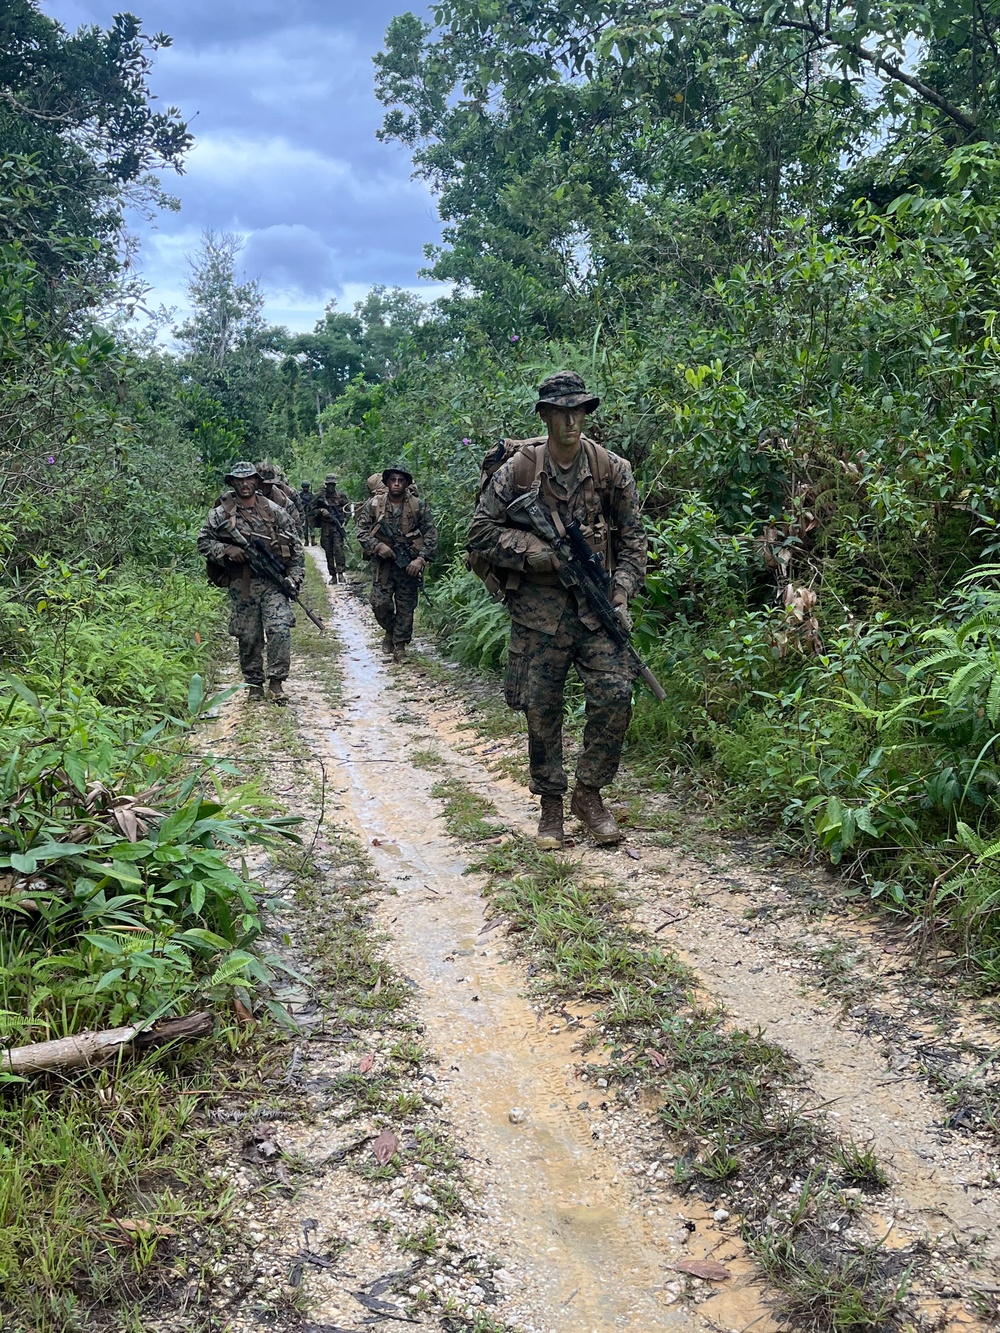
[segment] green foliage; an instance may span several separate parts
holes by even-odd
[[[533,386],[550,369],[578,369],[603,402],[587,429],[633,463],[649,520],[650,571],[636,614],[637,642],[668,689],[663,706],[641,697],[630,737],[630,756],[664,781],[682,772],[713,789],[732,820],[770,820],[786,841],[845,869],[851,890],[889,903],[992,977],[993,860],[960,843],[960,825],[990,846],[1000,832],[996,735],[1000,728],[1000,661],[990,559],[997,540],[1000,265],[995,246],[999,160],[992,138],[997,80],[994,6],[866,7],[826,25],[795,0],[766,12],[703,4],[669,17],[628,0],[525,4],[504,13],[456,0],[434,8],[435,27],[407,14],[393,21],[376,64],[385,138],[403,142],[438,196],[446,231],[430,272],[457,285],[419,327],[396,375],[375,392],[352,386],[326,415],[354,475],[390,454],[407,458],[441,521],[443,561],[427,591],[428,617],[456,657],[487,667],[503,662],[502,619],[453,555],[461,551],[482,453],[499,435],[534,435]],[[858,77],[879,68],[878,89]]]
[[[39,561],[31,602],[3,603],[3,632],[12,639],[14,671],[0,687],[0,886],[0,968],[5,1030],[19,1043],[173,1011],[186,1003],[266,980],[268,973],[250,947],[261,930],[251,885],[228,865],[233,852],[251,843],[270,845],[289,834],[285,822],[255,815],[239,792],[225,797],[212,768],[190,770],[183,743],[187,731],[211,706],[196,668],[204,666],[212,636],[197,642],[194,625],[211,623],[210,601],[202,584],[176,573],[155,584],[133,572],[113,581],[106,573]]]

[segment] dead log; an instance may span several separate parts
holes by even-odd
[[[128,1050],[141,1051],[155,1048],[173,1041],[194,1039],[210,1035],[214,1027],[214,1018],[211,1013],[203,1012],[176,1019],[167,1019],[150,1028],[130,1026],[95,1032],[83,1032],[74,1036],[10,1049],[0,1053],[0,1071],[22,1076],[53,1071],[59,1071],[102,1064],[120,1052]]]

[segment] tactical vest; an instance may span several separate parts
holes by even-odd
[[[482,461],[479,494],[504,461],[513,460],[514,479],[519,494],[526,493],[537,485],[560,535],[564,535],[559,503],[545,467],[547,435],[526,440],[501,439]],[[608,451],[584,435],[581,440],[591,474],[583,482],[585,516],[580,528],[591,549],[599,554],[608,573],[614,572],[615,556],[610,510],[611,463]],[[519,586],[522,582],[554,586],[560,582],[556,573],[532,573],[495,566],[482,552],[466,550],[466,566],[481,579],[494,600],[502,600],[504,593]]]
[[[287,536],[279,529],[276,518],[270,507],[271,503],[259,493],[255,498],[254,513],[266,530],[264,533],[254,533],[263,537],[272,551],[287,567],[293,557],[293,548]],[[248,564],[236,564],[228,560],[221,563],[208,559],[205,571],[210,582],[219,587],[228,587],[237,576],[243,582],[243,595],[248,596],[251,572]],[[226,526],[235,533],[237,526],[238,497],[230,492],[221,497],[216,507],[223,509],[226,515]]]
[[[402,499],[402,510],[400,518],[399,536],[403,542],[409,545],[418,553],[423,549],[423,535],[419,527],[420,507],[419,500],[407,491]],[[390,503],[387,489],[375,494],[371,502],[372,508],[373,526],[377,527],[385,518]]]

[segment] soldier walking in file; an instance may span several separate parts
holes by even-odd
[[[259,490],[265,497],[286,511],[301,534],[304,530],[297,494],[280,478],[276,467],[268,461],[256,463]]]
[[[369,601],[383,634],[382,652],[400,662],[405,660],[407,646],[412,639],[413,619],[424,569],[434,556],[437,543],[437,532],[427,503],[408,489],[413,483],[412,475],[402,466],[393,465],[382,472],[383,489],[378,490],[358,512],[355,519],[357,536],[363,552],[371,563],[373,581]]]
[[[350,502],[348,495],[338,488],[335,473],[326,475],[323,492],[315,499],[314,516],[320,528],[320,541],[326,557],[328,572],[333,583],[342,580],[346,569],[345,556],[346,525]]]
[[[599,554],[612,581],[611,602],[623,627],[630,628],[627,605],[645,581],[646,549],[636,485],[628,462],[583,436],[586,415],[600,405],[577,373],[563,372],[544,380],[535,406],[548,434],[522,443],[484,485],[469,533],[469,550],[483,557],[499,580],[512,623],[505,692],[508,704],[526,714],[529,738],[530,789],[542,799],[536,842],[541,849],[564,845],[563,798],[568,786],[563,760],[563,693],[569,667],[574,665],[584,687],[587,717],[570,808],[601,844],[620,841],[622,832],[602,802],[601,790],[614,779],[631,714],[634,672],[626,649],[613,640],[577,589],[564,587],[558,575],[559,558],[548,541],[508,521],[507,506],[536,487],[559,533],[576,519],[590,548]]]
[[[254,463],[236,463],[224,479],[233,487],[210,511],[197,539],[198,550],[207,559],[209,579],[228,590],[231,606],[229,633],[238,640],[241,671],[249,686],[249,699],[264,700],[265,665],[270,701],[282,706],[288,702],[282,686],[290,670],[291,629],[295,623],[291,602],[275,584],[257,575],[250,567],[243,544],[260,537],[284,567],[288,591],[297,595],[305,576],[303,546],[294,522],[285,509],[266,498],[259,488],[259,473]]]
[[[315,522],[314,511],[317,497],[312,491],[310,482],[304,480],[300,485],[297,501],[302,517],[305,543],[310,544],[313,526]]]

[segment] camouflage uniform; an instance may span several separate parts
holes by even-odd
[[[533,573],[525,563],[530,538],[526,530],[507,525],[506,506],[531,487],[515,458],[502,464],[484,488],[469,532],[468,545],[502,570],[511,571],[504,597],[512,622],[505,692],[508,704],[525,712],[529,732],[530,791],[543,796],[561,796],[568,787],[563,761],[563,688],[571,664],[585,686],[586,714],[583,747],[576,766],[577,782],[598,789],[613,781],[630,718],[634,672],[623,649],[615,645],[578,592],[564,588],[554,572]],[[543,498],[565,523],[577,518],[591,546],[598,549],[606,539],[615,589],[630,599],[644,582],[646,546],[636,485],[628,461],[610,452],[608,487],[600,494],[583,443],[575,466],[566,475],[554,465],[543,440],[528,442],[533,456]]]
[[[348,495],[337,487],[336,479],[328,477],[323,492],[317,497],[314,509],[314,516],[320,527],[320,542],[326,556],[328,574],[336,581],[345,572],[345,531],[350,502]]]
[[[314,512],[318,496],[313,493],[308,482],[303,482],[297,496],[297,504],[302,516],[304,537],[307,544],[310,540],[313,526],[318,526],[314,517]]]
[[[383,487],[355,514],[355,528],[362,551],[371,563],[373,581],[370,594],[370,603],[376,618],[385,633],[384,647],[403,648],[412,640],[413,620],[421,582],[421,576],[411,577],[391,559],[375,556],[375,547],[384,542],[393,547],[400,542],[407,544],[428,563],[433,559],[437,544],[436,528],[427,503],[407,490],[398,504],[392,503]]]
[[[286,511],[300,535],[304,534],[304,519],[297,494],[280,478],[275,467],[271,464],[265,462],[257,465],[259,491],[269,500]]]
[[[304,578],[304,551],[295,525],[285,509],[258,493],[251,508],[242,506],[230,492],[210,512],[197,538],[198,550],[221,571],[220,581],[227,586],[231,604],[229,634],[238,640],[240,664],[245,681],[259,687],[265,681],[264,652],[266,644],[267,662],[266,676],[272,681],[282,681],[288,678],[290,665],[291,629],[295,622],[291,603],[274,584],[253,574],[248,565],[235,563],[226,558],[226,548],[236,544],[232,536],[234,526],[247,540],[259,535],[282,561],[291,583],[300,586]]]

